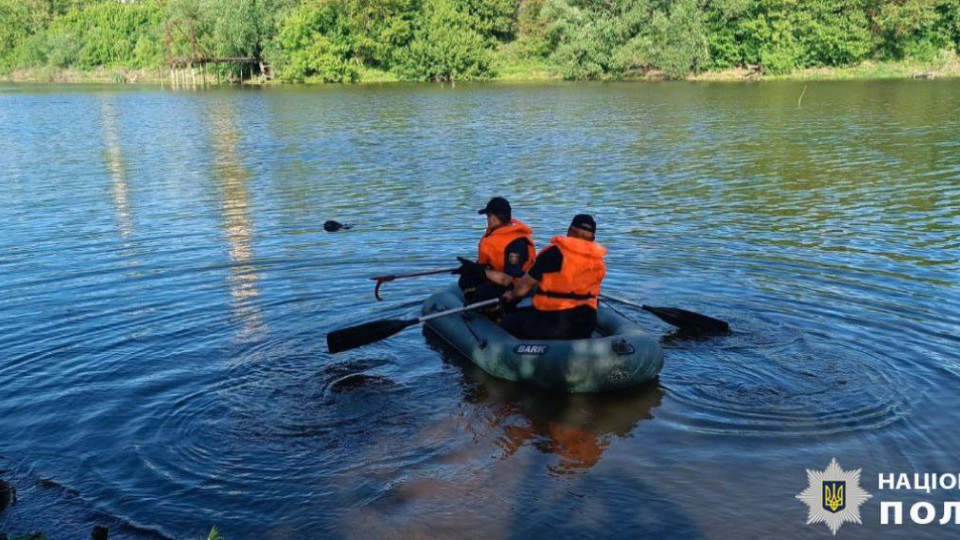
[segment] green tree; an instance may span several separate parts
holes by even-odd
[[[0,0],[0,69],[9,69],[15,62],[15,50],[30,37],[44,29],[51,19],[51,14],[48,3],[43,0]]]
[[[909,57],[924,59],[930,59],[941,49],[956,47],[958,43],[957,13],[960,9],[960,3],[956,0],[907,0],[900,2],[883,2],[875,10],[874,23],[880,31],[879,39],[880,43],[879,52],[884,57],[898,59]]]
[[[477,30],[487,36],[502,40],[510,40],[515,37],[517,29],[517,17],[520,5],[519,0],[459,0],[461,9],[464,9],[476,17]]]
[[[744,49],[742,25],[744,18],[754,15],[754,0],[716,0],[708,3],[704,13],[704,20],[707,27],[707,44],[711,67],[721,69],[731,68],[745,63],[746,53]]]
[[[174,46],[178,55],[192,55],[191,32],[195,34],[200,52],[219,57],[242,57],[262,59],[276,35],[279,21],[297,3],[292,0],[170,0],[165,9],[166,20],[178,23],[183,32],[173,32]]]
[[[864,2],[860,0],[813,0],[803,2],[802,7],[793,12],[793,23],[798,40],[803,52],[800,62],[803,67],[816,66],[837,66],[861,62],[873,49],[873,40],[869,27],[869,21],[866,15]]]
[[[476,16],[459,7],[451,0],[427,0],[412,40],[397,68],[398,73],[405,78],[417,80],[439,81],[469,80],[493,76],[493,54],[490,41],[477,29],[483,26]]]
[[[414,27],[420,9],[419,0],[352,0],[343,7],[349,13],[349,23],[354,57],[362,63],[383,69],[388,69],[397,62],[400,51],[404,50],[412,39]]]
[[[548,25],[549,21],[541,15],[546,0],[525,0],[520,3],[517,14],[517,41],[522,45],[521,50],[525,55],[534,57],[539,56],[543,57],[548,56],[552,49],[547,34]]]
[[[548,0],[543,9],[545,17],[553,22],[547,28],[548,42],[553,50],[550,58],[566,79],[597,79],[620,74],[627,70],[645,67],[649,63],[651,46],[648,23],[651,12],[649,4],[643,0],[632,2],[591,3],[584,6],[571,5],[564,0]]]
[[[356,63],[351,61],[352,51],[348,13],[343,0],[330,0],[301,5],[290,12],[280,23],[280,30],[276,40],[278,54],[274,63],[281,80],[301,82],[309,78],[314,78],[324,82],[355,82],[360,77]]]
[[[745,64],[761,64],[768,73],[783,73],[803,67],[853,65],[865,59],[935,58],[944,49],[960,50],[960,0],[140,0],[129,4],[111,0],[0,0],[0,71],[18,67],[148,67],[161,64],[167,53],[167,29],[171,29],[171,54],[182,58],[196,54],[269,60],[283,81],[356,82],[365,68],[389,70],[406,79],[441,81],[491,77],[496,54],[508,60],[521,57],[552,65],[567,79],[616,78],[656,68],[677,79],[705,69],[722,69]]]
[[[162,19],[162,11],[156,2],[150,0],[136,4],[122,4],[114,2],[87,3],[82,7],[74,7],[64,15],[54,18],[48,27],[38,32],[19,46],[18,54],[19,64],[26,66],[48,65],[63,68],[67,67],[90,68],[101,66],[141,67],[152,66],[160,63],[162,51],[159,46],[159,29]]]
[[[671,3],[668,13],[659,11],[655,14],[650,29],[650,60],[653,65],[663,70],[669,78],[682,78],[692,71],[696,72],[704,70],[709,64],[709,48],[704,14],[699,8],[697,0],[678,0]]]

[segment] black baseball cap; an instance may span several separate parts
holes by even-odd
[[[570,225],[570,228],[578,228],[592,233],[596,233],[596,223],[592,216],[587,214],[577,214],[573,219]]]
[[[485,208],[479,210],[477,214],[500,215],[511,215],[511,207],[508,201],[502,197],[493,197],[487,204]]]

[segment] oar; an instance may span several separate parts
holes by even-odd
[[[380,289],[382,284],[388,282],[400,279],[449,273],[452,273],[459,268],[449,268],[447,269],[439,269],[408,274],[392,275],[373,277],[369,279],[376,281],[375,296],[377,300],[383,300],[380,295]]]
[[[499,303],[499,297],[488,300],[424,316],[414,319],[391,319],[375,321],[334,331],[327,335],[328,351],[333,354],[356,348],[382,340],[392,336],[409,327],[434,319],[475,309],[482,307]]]
[[[727,322],[705,315],[674,307],[659,307],[637,304],[606,294],[600,294],[601,298],[613,301],[649,312],[666,322],[681,329],[704,333],[728,333],[730,328]]]

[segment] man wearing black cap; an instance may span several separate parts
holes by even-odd
[[[554,237],[549,246],[539,253],[533,266],[513,288],[502,295],[504,301],[512,303],[525,296],[536,286],[532,309],[519,310],[504,317],[502,325],[507,331],[522,339],[584,339],[590,337],[596,325],[598,300],[601,284],[606,272],[604,261],[607,250],[595,241],[596,223],[590,214],[578,214],[573,219],[565,237]]]
[[[477,263],[458,257],[462,264],[460,271],[460,287],[466,291],[472,301],[480,301],[491,298],[497,298],[514,285],[531,266],[536,252],[532,237],[533,230],[518,220],[513,219],[511,206],[505,198],[494,196],[478,214],[486,216],[487,224],[486,232],[479,242]]]

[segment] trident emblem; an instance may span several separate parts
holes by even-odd
[[[822,508],[833,513],[837,513],[845,508],[845,481],[822,481],[823,494],[822,499]]]

